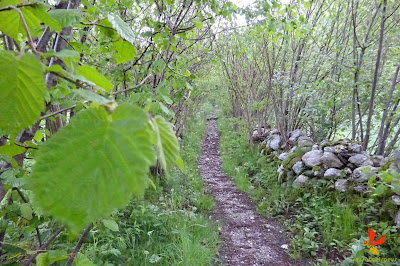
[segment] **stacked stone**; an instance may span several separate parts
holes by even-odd
[[[288,133],[287,137],[288,141],[284,143],[278,130],[272,128],[264,141],[267,154],[273,154],[283,162],[279,167],[277,171],[283,187],[287,187],[287,183],[291,183],[294,188],[300,188],[305,186],[314,179],[319,179],[334,180],[334,184],[332,188],[342,193],[350,191],[350,187],[357,193],[362,193],[368,190],[368,181],[372,176],[376,176],[380,172],[388,169],[400,172],[400,150],[395,152],[393,158],[385,157],[378,155],[371,155],[362,149],[361,145],[348,139],[344,139],[340,141],[332,142],[325,140],[319,143],[314,143],[310,137],[306,136],[299,130],[295,130]],[[393,203],[400,206],[400,194],[392,196]],[[395,221],[400,229],[400,209],[396,216]],[[288,152],[282,152],[287,147],[294,147]]]

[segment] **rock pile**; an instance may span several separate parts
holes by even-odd
[[[304,135],[300,130],[296,130],[289,132],[285,139],[287,139],[285,144],[278,130],[274,129],[262,132],[265,137],[262,143],[266,149],[264,153],[273,154],[282,162],[277,171],[279,175],[279,179],[282,183],[282,188],[287,188],[290,184],[296,188],[301,188],[320,179],[333,180],[331,188],[343,193],[348,192],[362,193],[376,189],[367,185],[370,177],[376,177],[375,181],[383,182],[383,176],[391,175],[390,181],[386,181],[389,187],[395,188],[386,195],[391,197],[394,204],[400,206],[400,150],[395,152],[393,158],[376,155],[371,155],[362,149],[362,145],[358,143],[345,139],[339,141],[333,142],[326,140],[319,143],[314,143],[310,137]],[[400,229],[400,209],[395,218],[396,223]],[[293,147],[289,152],[283,151],[288,147]]]

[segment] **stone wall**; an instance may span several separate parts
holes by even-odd
[[[395,151],[393,157],[385,157],[377,155],[371,155],[364,151],[359,143],[345,139],[333,142],[326,140],[319,143],[314,143],[310,137],[304,135],[300,130],[296,130],[289,132],[285,139],[282,137],[277,129],[255,129],[253,133],[253,140],[261,142],[264,154],[272,154],[282,162],[277,170],[279,178],[283,190],[289,186],[300,189],[320,179],[333,180],[330,188],[335,190],[339,193],[363,193],[378,194],[384,197],[390,197],[394,204],[397,208],[394,220],[400,230],[400,150]],[[373,185],[368,185],[369,179],[374,180]]]

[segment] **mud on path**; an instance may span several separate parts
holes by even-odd
[[[223,171],[221,167],[221,160],[219,152],[219,142],[220,138],[217,125],[215,113],[207,117],[207,133],[202,142],[202,151],[198,161],[198,166],[201,174],[208,188],[209,192],[213,195],[216,205],[215,218],[221,221],[222,227],[220,234],[220,238],[223,242],[219,253],[219,258],[226,266],[247,265],[296,265],[297,263],[292,260],[281,246],[289,243],[280,227],[278,222],[259,215],[249,197],[244,193],[238,190],[233,182]]]

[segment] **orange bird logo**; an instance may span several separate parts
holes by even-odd
[[[378,240],[374,241],[375,237],[375,233],[370,227],[368,230],[369,241],[365,241],[364,244],[366,246],[369,248],[371,254],[375,255],[379,255],[379,250],[375,247],[384,243],[386,239],[386,235],[384,235],[380,238]]]

